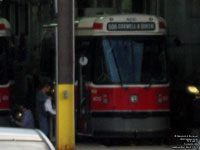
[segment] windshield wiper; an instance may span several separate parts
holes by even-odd
[[[150,89],[152,87],[152,83],[153,85],[152,78],[149,82],[148,86],[146,86],[143,88],[147,90]]]
[[[156,80],[151,78],[148,83],[148,86],[145,86],[144,89],[148,89],[152,87],[153,84],[163,83],[162,82],[161,80]]]

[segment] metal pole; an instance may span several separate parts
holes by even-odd
[[[54,4],[55,14],[59,13],[58,12],[58,0],[54,0]]]
[[[73,26],[74,18],[74,1],[72,0],[58,0],[58,80],[57,95],[58,99],[57,100],[57,146],[58,150],[74,150],[75,144],[75,130],[74,107],[74,24]]]
[[[78,98],[77,113],[77,120],[80,120],[81,116],[81,103],[83,99],[83,79],[82,70],[83,66],[79,64],[79,75],[78,90],[78,94],[79,92]],[[78,133],[79,131],[79,126],[77,122],[77,129],[76,127],[77,131]]]
[[[156,12],[157,10],[156,15],[159,16],[160,16],[160,0],[157,0],[157,4],[156,5],[157,7],[156,10],[157,8]]]

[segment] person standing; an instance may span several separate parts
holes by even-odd
[[[50,95],[47,100],[46,98],[45,105],[44,103],[45,107],[45,111],[51,115],[56,115],[56,111],[57,110],[53,109],[52,104],[52,98]]]
[[[50,84],[46,83],[42,86],[42,87],[40,91],[37,92],[36,97],[36,108],[39,124],[39,129],[47,135],[48,135],[48,117],[47,113],[45,109],[45,103],[48,98],[48,97],[47,93],[49,92],[51,88]]]

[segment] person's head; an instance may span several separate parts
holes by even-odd
[[[28,104],[24,103],[20,103],[22,104],[19,104],[19,107],[20,111],[25,112],[28,108]]]
[[[48,93],[50,91],[51,87],[49,83],[45,83],[44,85],[43,83],[42,90],[43,92]]]

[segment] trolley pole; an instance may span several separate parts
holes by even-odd
[[[60,150],[74,150],[75,148],[75,130],[74,107],[74,62],[75,58],[74,53],[74,0],[58,0],[58,60],[58,64],[57,93],[57,149]]]

